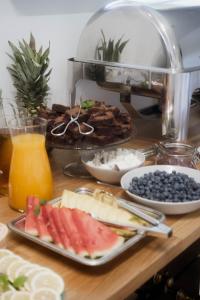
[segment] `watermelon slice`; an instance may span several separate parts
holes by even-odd
[[[61,221],[59,213],[60,208],[55,207],[54,206],[50,212],[51,220],[53,220],[54,223],[57,231],[64,247],[65,248],[70,251],[74,253],[74,250],[71,244],[69,237],[66,232]]]
[[[80,234],[72,217],[72,210],[67,208],[60,208],[59,211],[60,219],[65,230],[70,239],[71,244],[74,249],[76,253],[82,256],[88,256],[86,245],[85,245],[81,235]]]
[[[29,234],[34,236],[38,236],[38,230],[37,226],[36,217],[34,213],[34,196],[31,196],[27,197],[27,212],[25,220],[25,232],[27,232]]]
[[[40,204],[40,200],[38,198],[34,197],[34,210],[36,217],[36,222],[39,235],[39,236],[43,241],[50,242],[52,241],[52,238],[48,230],[47,225],[43,217]]]
[[[60,237],[55,225],[52,217],[50,213],[53,208],[51,205],[47,204],[41,207],[42,214],[45,222],[47,224],[47,228],[51,236],[54,243],[58,246],[62,248],[64,248],[64,245],[63,245]]]
[[[27,208],[26,213],[32,212],[34,209],[34,196],[28,196],[27,199]]]
[[[91,258],[95,258],[108,254],[113,250],[118,247],[122,245],[124,241],[124,238],[119,236],[115,233],[107,226],[99,222],[90,216],[89,214],[82,211],[78,209],[73,209],[72,212],[72,217],[87,248],[87,250]]]

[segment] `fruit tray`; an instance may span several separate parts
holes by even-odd
[[[25,222],[25,213],[19,217],[13,220],[7,224],[9,229],[13,232],[44,247],[57,253],[67,258],[82,264],[89,266],[100,266],[104,264],[109,262],[123,253],[128,249],[137,243],[146,236],[146,230],[136,230],[134,235],[125,241],[123,244],[100,257],[95,259],[91,258],[83,257],[77,254],[72,253],[65,249],[63,249],[56,245],[52,243],[48,242],[42,240],[38,237],[33,236],[25,232],[24,228]],[[132,203],[128,204],[126,200],[121,198],[117,198],[119,205],[132,213],[133,213],[132,209],[135,207],[136,209],[141,210],[141,214],[146,214],[155,218],[161,226],[162,231],[162,226],[167,227],[162,223],[165,218],[163,214],[155,210],[141,206],[137,204]],[[84,193],[88,194],[92,191],[84,188],[80,188],[75,191],[78,193],[84,194]],[[61,201],[61,197],[51,200],[50,203],[53,205],[58,206],[60,201]],[[150,225],[150,228],[153,228],[155,226]]]

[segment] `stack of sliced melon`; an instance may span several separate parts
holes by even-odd
[[[76,208],[84,211],[89,213],[95,217],[109,223],[119,223],[132,226],[134,225],[148,225],[145,221],[134,215],[128,211],[122,208],[118,207],[117,202],[115,197],[108,193],[104,192],[95,191],[93,196],[85,194],[78,194],[74,192],[68,190],[64,190],[62,197],[61,203],[61,207]]]
[[[89,214],[82,209],[76,208],[71,209],[70,207],[55,207],[49,204],[40,204],[39,198],[33,197],[28,197],[28,207],[25,222],[25,231],[32,235],[38,236],[39,238],[48,242],[53,242],[58,246],[78,255],[93,258],[99,257],[104,255],[123,244],[124,238],[112,231],[111,228],[96,220]]]

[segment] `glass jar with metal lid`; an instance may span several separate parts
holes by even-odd
[[[192,145],[178,142],[165,141],[163,142],[159,142],[157,146],[157,148],[156,163],[159,164],[176,165],[189,167],[193,168],[197,168],[196,164],[198,159],[196,147]]]

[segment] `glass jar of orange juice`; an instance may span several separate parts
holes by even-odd
[[[33,195],[45,200],[50,200],[52,197],[52,176],[48,157],[45,146],[45,142],[46,120],[39,118],[17,118],[9,122],[9,127],[11,134],[13,148],[13,152],[11,161],[9,179],[9,205],[13,208],[20,211],[24,211],[26,207],[27,196]]]

